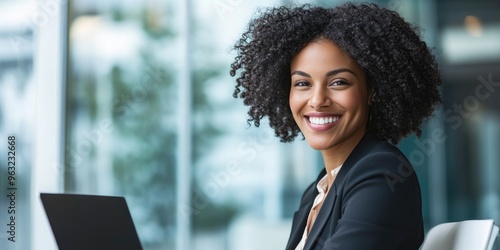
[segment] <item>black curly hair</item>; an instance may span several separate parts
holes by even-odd
[[[295,7],[278,7],[265,10],[261,15],[250,22],[246,31],[234,46],[237,54],[230,70],[230,76],[237,76],[233,97],[243,99],[245,105],[250,106],[248,122],[258,127],[262,119],[267,115],[271,127],[283,143],[293,141],[300,131],[294,120],[289,105],[290,79],[290,64],[297,53],[310,42],[322,38],[330,39],[355,60],[366,73],[368,91],[373,98],[370,110],[371,118],[369,129],[375,132],[378,137],[397,144],[401,138],[412,132],[421,135],[420,125],[427,117],[431,116],[434,109],[441,101],[438,87],[442,83],[436,60],[425,43],[420,39],[418,28],[405,21],[396,12],[371,4],[360,4],[346,3],[335,8],[329,9],[307,5]]]

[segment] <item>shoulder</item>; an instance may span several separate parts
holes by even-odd
[[[408,160],[404,154],[395,146],[383,140],[379,140],[368,148],[365,152],[352,162],[353,166],[353,170],[357,169],[361,170],[365,169],[377,172],[383,171],[398,172],[402,172],[401,175],[407,175],[407,171],[413,170],[413,168]]]
[[[401,151],[395,146],[384,140],[380,140],[371,135],[367,135],[357,146],[346,161],[339,174],[339,185],[347,187],[352,187],[357,185],[361,182],[368,181],[377,182],[381,185],[385,185],[389,192],[394,192],[398,186],[403,186],[404,192],[411,190],[419,192],[419,186],[416,174],[412,165]]]

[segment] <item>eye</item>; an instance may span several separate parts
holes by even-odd
[[[294,82],[293,86],[296,87],[307,87],[311,85],[306,81],[300,80],[295,82]]]
[[[348,81],[340,79],[338,79],[333,81],[328,85],[331,86],[343,86],[350,85],[350,83]]]

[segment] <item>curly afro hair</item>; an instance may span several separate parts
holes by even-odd
[[[420,136],[421,132],[420,126],[427,117],[431,116],[434,109],[441,101],[438,87],[442,83],[437,63],[426,44],[420,39],[418,29],[401,18],[398,13],[372,4],[357,4],[347,3],[332,9],[328,9],[306,5],[291,8],[281,7],[268,9],[249,23],[248,28],[234,46],[237,54],[230,70],[230,76],[237,76],[233,97],[243,99],[245,105],[250,106],[248,122],[258,127],[262,119],[267,115],[271,127],[283,143],[293,141],[300,131],[293,118],[289,105],[289,97],[291,76],[290,68],[291,62],[297,53],[310,42],[319,39],[329,39],[339,46],[344,52],[351,56],[366,73],[368,91],[373,98],[370,110],[371,116],[369,127],[381,139],[389,140],[396,145],[402,137],[413,132]]]

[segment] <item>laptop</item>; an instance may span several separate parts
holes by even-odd
[[[98,250],[102,249],[111,250],[117,249],[124,250],[137,250],[142,248],[126,202],[123,197],[72,194],[57,194],[41,193],[40,196],[47,216],[57,243],[60,250]]]

